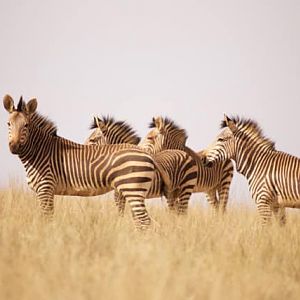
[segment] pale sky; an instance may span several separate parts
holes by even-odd
[[[300,156],[299,114],[300,104],[300,1],[257,0],[245,1],[240,0],[218,1],[145,1],[141,0],[131,1],[77,1],[0,0],[0,71],[0,98],[8,93],[18,100],[21,94],[27,100],[34,97],[38,98],[38,111],[56,121],[59,135],[82,143],[89,133],[88,127],[94,114],[109,114],[118,119],[129,121],[142,137],[148,131],[147,126],[153,115],[169,116],[189,132],[188,145],[196,150],[202,149],[212,141],[219,131],[218,127],[224,113],[242,115],[257,120],[268,137],[275,141],[278,149]],[[20,178],[20,182],[25,182],[25,173],[18,157],[9,152],[7,140],[7,114],[1,103],[0,116],[0,156],[1,162],[0,187],[6,187],[10,178]],[[236,176],[233,188],[233,193],[247,193],[247,186],[244,179]]]

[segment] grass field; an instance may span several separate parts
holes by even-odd
[[[163,205],[149,205],[149,212],[155,221],[151,229],[143,233],[135,231],[128,208],[124,218],[119,218],[112,201],[107,201],[57,197],[55,220],[51,223],[45,223],[39,217],[37,204],[33,195],[16,188],[0,192],[0,299],[144,299],[300,299],[300,216],[297,211],[288,213],[288,224],[283,229],[275,224],[263,230],[258,226],[256,211],[244,207],[237,204],[230,207],[227,215],[221,219],[212,217],[208,210],[198,205],[191,207],[187,217],[177,217],[168,213]]]

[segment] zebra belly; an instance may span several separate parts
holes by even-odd
[[[113,189],[109,187],[103,188],[89,188],[85,189],[77,187],[73,187],[67,188],[68,187],[57,186],[54,193],[56,195],[60,195],[79,196],[95,196],[105,194],[111,191]]]
[[[216,189],[217,185],[216,184],[211,186],[207,185],[196,185],[193,190],[193,193],[198,193],[207,192],[213,189]]]
[[[286,198],[288,197],[283,198],[279,196],[278,199],[278,203],[282,206],[289,208],[300,208],[300,195],[299,197],[294,199],[292,198]]]

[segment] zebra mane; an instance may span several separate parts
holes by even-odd
[[[48,134],[56,136],[57,134],[57,128],[55,124],[51,120],[44,116],[36,112],[31,116],[31,121],[34,127],[36,127]]]
[[[100,128],[102,131],[104,135],[110,133],[122,143],[127,143],[136,144],[136,145],[140,142],[141,138],[137,135],[135,130],[125,121],[117,121],[112,117],[108,115],[109,116],[101,116],[101,119],[98,118],[98,119],[103,127]],[[94,129],[98,128],[95,118],[94,118],[90,126],[90,129]]]
[[[231,116],[230,118],[237,127],[238,128],[238,132],[242,132],[244,134],[248,136],[251,135],[251,136],[256,138],[259,142],[259,143],[264,144],[274,150],[275,150],[275,142],[271,140],[264,135],[263,131],[256,121],[253,120],[248,118],[242,118],[238,116]],[[227,126],[225,121],[223,120],[221,123],[220,128],[226,128]]]
[[[173,131],[181,132],[181,133],[185,140],[187,140],[188,136],[186,130],[182,128],[178,125],[171,119],[167,117],[166,117],[164,118],[163,119],[163,129],[167,131]],[[149,125],[149,128],[155,128],[157,127],[155,123],[155,118],[153,118]]]

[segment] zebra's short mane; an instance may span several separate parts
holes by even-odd
[[[141,138],[137,135],[135,130],[125,121],[117,121],[112,117],[108,115],[109,116],[101,116],[101,120],[105,127],[105,128],[111,132],[115,132],[120,134],[121,139],[121,135],[127,139],[128,140],[132,140],[132,143],[137,144],[140,142]],[[90,129],[94,129],[98,128],[95,118],[94,118],[90,127]]]
[[[109,126],[111,124],[118,124],[120,126],[125,122],[119,121],[115,121],[114,117],[112,117],[108,115],[109,116],[101,116],[101,122],[103,122],[105,126]],[[95,118],[93,118],[93,120],[89,128],[90,129],[94,129],[98,128]]]
[[[266,137],[263,133],[263,131],[256,121],[255,121],[251,119],[241,118],[237,116],[233,116],[229,118],[234,122],[234,123],[237,127],[239,132],[243,132],[247,136],[251,135],[251,136],[256,138],[260,144],[263,144],[273,150],[275,150],[275,142]],[[223,120],[220,125],[221,129],[227,127],[226,122]]]
[[[163,118],[164,129],[167,129],[169,131],[174,131],[181,132],[185,140],[189,137],[188,136],[186,130],[177,125],[173,120],[167,117]],[[153,119],[149,125],[149,128],[156,128],[155,119]]]
[[[57,126],[50,120],[46,117],[36,112],[31,116],[31,121],[34,127],[36,127],[48,134],[56,136],[57,134]]]

